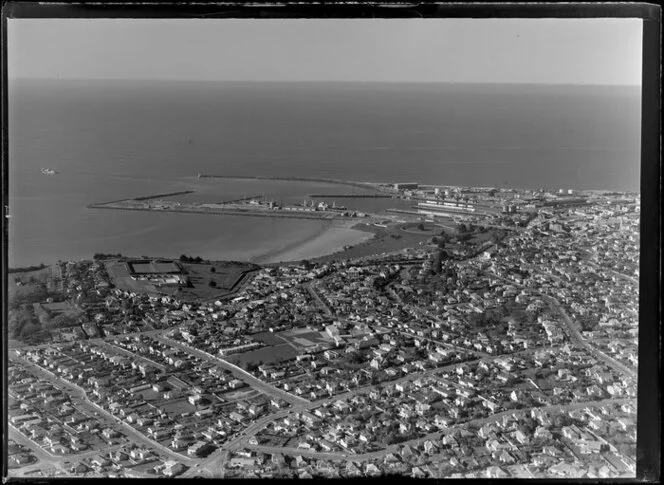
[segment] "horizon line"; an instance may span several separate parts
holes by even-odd
[[[236,80],[224,79],[220,80],[208,79],[175,79],[153,78],[58,78],[36,77],[14,77],[8,76],[7,81],[22,82],[26,81],[69,82],[83,81],[90,82],[168,82],[217,83],[236,84],[240,83],[253,84],[368,84],[390,84],[397,85],[401,84],[442,85],[456,84],[461,85],[524,85],[533,86],[537,85],[546,86],[614,87],[642,87],[642,83],[638,84],[588,83],[558,82],[493,81],[432,81],[398,80],[393,81],[377,80],[277,80]]]

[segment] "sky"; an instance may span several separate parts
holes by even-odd
[[[638,19],[8,19],[8,78],[245,81],[326,81],[496,83],[641,85],[642,20]]]

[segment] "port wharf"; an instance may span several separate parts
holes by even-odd
[[[383,194],[308,194],[308,197],[313,198],[398,198],[393,195]]]
[[[156,208],[121,205],[121,202],[133,201],[137,199],[124,199],[126,200],[113,202],[88,205],[87,208],[134,211],[168,212],[177,213],[187,213],[209,215],[223,215],[246,216],[300,219],[319,220],[346,220],[363,217],[344,216],[336,212],[316,211],[308,212],[300,211],[278,210],[247,209],[227,208],[200,208],[192,206],[166,207]]]

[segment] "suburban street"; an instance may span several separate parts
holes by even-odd
[[[510,410],[497,413],[485,418],[475,419],[452,426],[442,431],[438,431],[419,438],[388,446],[384,449],[369,453],[357,454],[342,452],[325,452],[309,451],[297,448],[289,448],[248,445],[247,447],[254,450],[269,453],[283,453],[311,458],[350,461],[357,461],[378,458],[397,451],[405,445],[416,445],[432,439],[439,439],[460,429],[467,426],[481,426],[487,423],[498,421],[506,416],[526,414],[535,408],[544,412],[569,411],[575,409],[582,409],[589,406],[599,406],[609,404],[621,404],[634,402],[633,398],[627,399],[610,399],[569,404],[527,408],[516,410]]]
[[[310,403],[306,399],[298,397],[264,382],[248,372],[225,360],[211,355],[199,350],[190,347],[162,336],[158,338],[162,342],[185,351],[202,359],[216,364],[221,367],[227,370],[240,379],[269,396],[278,397],[288,402],[293,405]]]
[[[88,400],[85,391],[78,386],[65,381],[61,379],[56,375],[45,370],[26,359],[19,358],[21,362],[29,366],[36,373],[46,379],[67,388],[67,392],[71,395],[72,399],[75,404],[85,408],[92,414],[97,413],[101,414],[109,420],[118,424],[123,428],[123,433],[136,442],[142,444],[147,447],[155,448],[164,453],[171,459],[181,461],[186,464],[191,464],[196,462],[184,455],[175,452],[139,432],[133,427],[107,411]],[[35,443],[30,447],[35,448]]]
[[[547,300],[558,312],[561,316],[567,327],[569,332],[570,338],[588,350],[594,357],[603,361],[620,372],[630,377],[635,378],[638,376],[636,371],[621,363],[592,346],[581,334],[576,325],[571,320],[560,303],[556,298],[544,295],[541,295],[543,299]]]

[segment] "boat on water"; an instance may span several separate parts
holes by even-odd
[[[57,173],[54,169],[48,168],[42,168],[41,171],[42,174],[47,175],[54,175]]]

